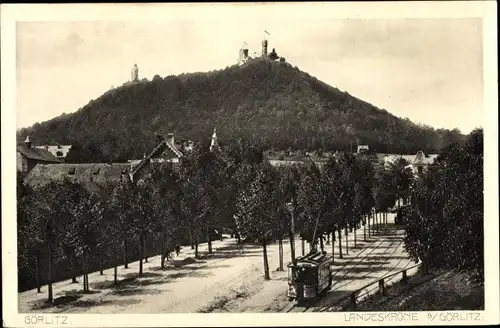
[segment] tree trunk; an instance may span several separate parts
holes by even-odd
[[[366,216],[365,215],[365,223],[363,225],[363,230],[364,240],[366,243],[366,226],[367,222],[366,221],[368,221],[368,217]]]
[[[195,250],[194,240],[193,235],[191,229],[189,229],[189,237],[192,251],[194,248]]]
[[[267,254],[267,251],[266,242],[263,242],[262,244],[263,248],[264,266],[264,279],[266,280],[270,280],[269,269]]]
[[[208,253],[211,254],[212,254],[212,243],[210,235],[210,230],[207,222],[206,229],[206,234],[208,245]]]
[[[145,234],[143,238],[143,243],[144,261],[146,263],[148,263],[148,259],[147,246],[147,234]]]
[[[305,255],[305,241],[302,237],[301,242],[302,257],[303,256]]]
[[[52,251],[50,245],[51,244],[47,245],[48,253],[48,269],[47,274],[48,294],[48,302],[52,304],[53,302],[53,298],[52,279]]]
[[[342,250],[342,246],[341,239],[342,233],[340,227],[338,230],[338,236],[339,242],[338,240],[339,248],[339,258],[342,259],[343,259]]]
[[[87,292],[86,275],[86,261],[87,263],[86,255],[86,251],[84,248],[83,253],[83,259],[82,263],[83,275],[83,292],[85,293]]]
[[[76,283],[78,282],[76,276],[77,276],[76,261],[75,255],[74,252],[71,252],[71,254],[69,256],[71,264],[72,272],[72,283]]]
[[[238,244],[242,244],[242,242],[241,237],[239,233],[237,233],[237,236]]]
[[[372,215],[371,212],[370,212],[367,217],[367,223],[368,237],[371,237],[370,220]]]
[[[40,257],[38,253],[36,256],[36,263],[35,261],[36,267],[36,277],[37,293],[41,293],[40,276],[39,261],[41,260],[39,259]]]
[[[140,238],[139,244],[140,246],[140,253],[139,270],[139,276],[142,276],[143,274],[143,267],[144,251],[144,247],[143,236],[141,233]]]
[[[119,264],[115,263],[114,270],[114,284],[117,284],[118,283],[117,274],[117,269],[118,265]]]
[[[198,240],[196,237],[195,244],[195,258],[198,258],[199,254],[198,247]]]
[[[289,234],[290,244],[291,257],[292,263],[295,259],[295,246],[294,237],[293,233],[290,232]]]
[[[322,252],[324,251],[324,247],[323,236],[321,236],[319,237],[320,241],[320,247]]]
[[[332,264],[334,261],[334,254],[335,238],[335,233],[333,230],[331,234],[332,236],[331,241],[332,257]]]
[[[126,238],[123,242],[124,250],[124,268],[127,269],[128,269],[128,256],[127,251],[128,253],[127,244]]]
[[[165,266],[164,267],[165,255],[165,242],[166,236],[165,238],[165,233],[163,233],[161,243],[161,270],[164,270]]]
[[[103,262],[102,249],[103,248],[99,247],[98,252],[99,261],[99,265],[100,275],[103,275]]]
[[[279,271],[284,271],[283,258],[283,244],[282,239],[279,239]]]
[[[345,231],[345,235],[346,251],[346,255],[350,254],[348,252],[348,229],[346,226]]]
[[[354,246],[356,249],[357,245],[357,239],[356,235],[357,231],[357,227],[354,227]]]
[[[330,235],[331,234],[327,233],[327,239],[325,243],[325,245],[329,245],[330,243]]]

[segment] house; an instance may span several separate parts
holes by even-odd
[[[72,148],[72,145],[43,145],[39,146],[35,146],[35,148],[42,149],[44,149],[48,151],[62,163],[64,163],[66,158],[68,154]]]
[[[146,154],[142,160],[133,160],[129,161],[130,168],[129,175],[130,181],[137,181],[145,174],[145,168],[147,168],[150,163],[168,163],[177,164],[184,155],[179,148],[183,149],[183,151],[188,151],[192,149],[194,144],[193,142],[178,143],[176,144],[173,132],[169,133],[165,139],[162,135],[157,135],[158,144],[147,156]]]
[[[41,149],[33,146],[28,135],[24,143],[25,144],[18,144],[16,148],[17,171],[20,172],[25,173],[29,172],[38,164],[61,163],[55,156],[45,149]]]
[[[53,162],[46,161],[38,165],[25,177],[24,182],[34,188],[47,184],[54,181],[62,181],[65,179],[81,184],[88,190],[94,192],[104,191],[107,185],[119,183],[140,181],[142,177],[146,174],[150,163],[178,163],[183,154],[177,147],[181,147],[185,150],[192,149],[194,143],[181,141],[176,144],[174,139],[174,135],[170,133],[167,137],[157,136],[158,144],[150,153],[140,160],[133,160],[126,163],[95,163],[73,164],[66,163],[52,164],[53,163],[59,163],[57,159],[45,149],[35,148],[37,152],[43,152],[48,156],[55,158]]]
[[[405,159],[409,163],[407,167],[411,169],[414,174],[424,173],[428,168],[433,166],[438,156],[437,154],[427,155],[423,151],[419,150],[416,155],[406,155],[392,154],[388,154],[384,156],[384,167],[386,170],[390,168],[391,163],[395,163],[399,159]]]
[[[28,173],[24,180],[24,183],[34,188],[42,186],[55,181],[62,181],[68,178],[70,181],[82,184],[88,190],[94,192],[98,192],[109,184],[125,182],[129,182],[129,164],[125,163],[115,163],[111,164],[101,163],[87,163],[83,164],[40,164]]]
[[[359,153],[368,152],[369,150],[369,146],[367,145],[358,145],[357,148],[357,153]]]
[[[413,163],[411,163],[413,172],[416,174],[425,172],[427,170],[431,167],[434,166],[436,160],[438,156],[437,154],[428,155],[423,153],[423,151],[418,151],[416,155],[415,156]]]

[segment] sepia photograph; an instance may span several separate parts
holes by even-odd
[[[265,316],[254,322],[245,314],[283,314],[269,322],[291,325],[323,323],[340,325],[475,324],[498,323],[498,182],[496,30],[495,3],[485,1],[450,10],[458,3],[405,3],[315,3],[76,5],[2,6],[2,205],[2,238],[3,304],[8,297],[10,317],[4,317],[4,326],[152,326],[149,316],[162,315],[157,324],[185,326],[266,324]],[[114,321],[114,314],[136,315],[134,321]],[[376,5],[386,9],[379,15],[372,13]],[[173,313],[192,316],[167,320]],[[95,315],[88,321],[71,315]]]

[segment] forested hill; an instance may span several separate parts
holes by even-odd
[[[457,131],[436,130],[414,124],[406,119],[402,119],[326,84],[287,63],[256,59],[242,66],[233,66],[217,71],[162,77],[157,75],[150,81],[127,83],[120,87],[110,90],[72,114],[64,114],[51,120],[18,131],[18,137],[21,141],[28,133],[35,144],[74,144],[79,151],[79,162],[123,161],[141,157],[155,146],[155,133],[165,134],[171,132],[194,141],[208,141],[215,126],[221,143],[226,143],[241,137],[262,143],[263,148],[323,150],[348,150],[350,143],[367,144],[377,152],[415,153],[421,149],[428,153],[435,152],[450,142],[461,137]]]

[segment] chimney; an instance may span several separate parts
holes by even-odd
[[[166,140],[172,145],[175,145],[174,134],[172,133],[168,133]]]
[[[268,42],[267,40],[263,40],[262,43],[262,56],[267,56],[267,52]]]
[[[159,143],[164,140],[163,136],[159,134],[155,133],[156,142]]]
[[[31,148],[32,143],[31,142],[29,136],[27,136],[26,140],[25,138],[25,143],[26,147]]]

